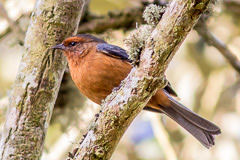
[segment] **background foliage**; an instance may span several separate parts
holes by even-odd
[[[240,92],[239,73],[235,70],[231,66],[216,48],[207,45],[201,36],[200,37],[194,29],[187,38],[168,68],[167,73],[167,77],[178,94],[182,103],[201,115],[219,125],[222,130],[222,134],[216,138],[216,146],[208,150],[201,145],[191,136],[176,124],[168,118],[161,116],[161,120],[166,130],[170,137],[170,143],[175,152],[174,154],[180,159],[199,160],[210,160],[214,159],[219,160],[240,160]],[[86,130],[99,107],[86,99],[77,91],[72,83],[68,73],[66,73],[54,111],[51,125],[48,132],[45,144],[45,150],[42,159],[64,159],[69,151],[78,145],[74,144],[79,141]],[[3,8],[0,8],[1,12],[0,23],[0,105],[0,134],[3,129],[4,117],[8,100],[7,96],[11,93],[11,87],[14,82],[23,49],[19,42],[23,43],[23,38],[27,28],[30,14],[35,1],[31,0],[19,1],[13,0],[3,1],[1,3],[6,9],[9,19],[14,23],[13,28],[9,27],[10,22],[6,20]],[[165,146],[161,140],[159,142],[159,135],[156,114],[143,111],[134,121],[122,139],[112,158],[113,160],[117,159],[126,160],[161,160],[166,159],[166,155],[171,153],[165,152]],[[240,43],[240,26],[238,18],[240,15],[240,6],[229,4],[223,0],[218,2],[214,8],[213,15],[207,22],[208,29],[217,37],[224,42],[239,59]],[[121,0],[117,1],[105,0],[92,0],[89,7],[90,11],[98,16],[104,16],[118,13],[125,8],[140,6],[140,2],[136,0]],[[109,29],[97,35],[110,43],[123,47],[123,41],[134,27],[126,27],[122,29]],[[80,99],[81,105],[72,102],[79,102]],[[140,25],[142,21],[136,20]],[[74,101],[68,100],[74,97]]]

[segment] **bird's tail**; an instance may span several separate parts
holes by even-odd
[[[167,93],[166,94],[170,102],[169,104],[168,102],[168,106],[163,106],[159,105],[159,111],[157,112],[162,112],[164,113],[184,128],[206,147],[209,148],[215,144],[214,139],[214,135],[220,134],[221,132],[219,127],[205,119],[201,117],[175,100]]]

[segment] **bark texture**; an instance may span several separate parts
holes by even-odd
[[[66,60],[63,55],[52,50],[48,49],[57,43],[59,43],[65,38],[75,33],[76,33],[84,4],[85,0],[45,0],[37,0],[32,14],[30,23],[25,40],[25,50],[23,54],[18,73],[10,100],[10,105],[8,109],[7,118],[5,123],[5,127],[0,146],[0,159],[6,160],[15,159],[40,159],[43,148],[43,144],[51,115],[66,64]]]
[[[161,20],[147,41],[145,48],[141,56],[139,67],[133,68],[130,73],[124,81],[121,88],[117,91],[108,96],[105,102],[102,106],[102,109],[91,128],[88,132],[85,138],[81,143],[73,159],[108,159],[110,158],[120,139],[132,121],[143,108],[151,97],[160,87],[164,87],[166,82],[164,78],[164,73],[170,61],[194,25],[205,10],[210,2],[210,0],[173,0],[169,5]]]

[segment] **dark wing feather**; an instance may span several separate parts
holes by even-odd
[[[168,82],[168,83],[165,87],[164,89],[168,92],[171,96],[178,97],[177,93],[174,91],[169,81]]]
[[[128,60],[128,55],[125,50],[117,46],[112,45],[105,43],[99,43],[97,46],[97,50],[107,55],[117,59],[125,60],[130,62],[129,58]]]

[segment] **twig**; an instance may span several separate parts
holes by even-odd
[[[18,39],[20,44],[23,44],[24,40],[24,34],[23,32],[17,24],[8,16],[7,12],[2,3],[1,1],[0,4],[0,16],[1,16],[6,19],[10,27],[13,31]]]
[[[196,24],[195,28],[197,31],[204,39],[208,44],[213,46],[217,49],[218,49],[221,54],[222,52],[222,54],[232,66],[240,75],[240,62],[237,57],[233,54],[227,46],[226,44],[225,44],[212,34],[207,27],[204,22],[203,22]]]

